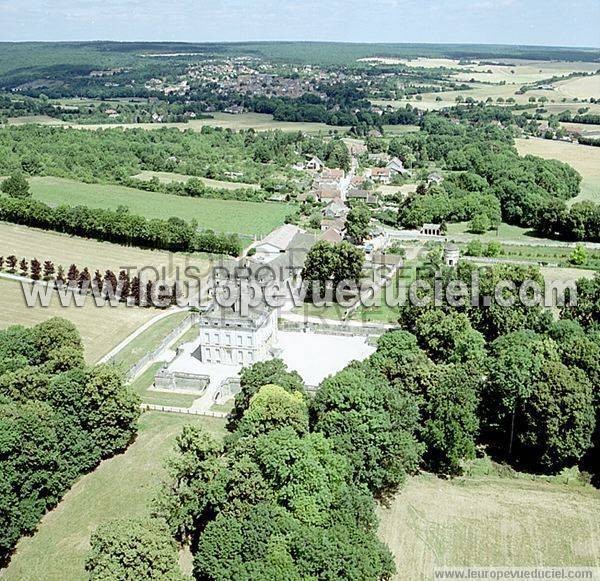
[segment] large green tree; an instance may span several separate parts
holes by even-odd
[[[168,528],[162,521],[149,518],[129,518],[101,524],[91,537],[91,548],[86,561],[86,569],[92,581],[136,581],[145,580],[168,581],[184,581],[185,578],[179,567],[177,545],[170,536]]]

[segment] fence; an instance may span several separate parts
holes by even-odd
[[[226,418],[228,414],[226,412],[222,412],[206,410],[202,410],[190,408],[186,408],[143,403],[140,408],[145,411],[155,411],[167,413],[174,413],[186,415],[202,416],[218,418]]]

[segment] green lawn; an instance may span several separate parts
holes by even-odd
[[[149,503],[163,476],[163,461],[173,448],[175,438],[186,424],[197,423],[202,425],[210,432],[220,438],[225,434],[224,420],[212,418],[148,412],[141,417],[138,437],[125,453],[103,462],[95,471],[79,479],[55,509],[48,513],[42,520],[36,533],[20,541],[9,566],[1,577],[6,581],[82,581],[87,578],[84,567],[90,536],[98,525],[109,520],[148,514]]]
[[[139,359],[158,348],[163,339],[182,321],[190,314],[187,312],[177,312],[162,319],[152,325],[127,345],[115,358],[115,362],[127,370],[137,363]]]
[[[237,233],[244,235],[265,235],[284,222],[284,218],[293,211],[294,207],[290,204],[246,202],[200,198],[193,198],[145,191],[114,185],[90,184],[54,177],[33,177],[30,181],[32,191],[35,198],[51,205],[83,205],[95,208],[114,209],[126,205],[132,213],[142,215],[148,218],[166,218],[174,216],[190,221],[194,219],[201,228],[212,229],[219,232]]]
[[[447,223],[447,236],[450,238],[457,235],[466,235],[472,238],[478,238],[482,240],[511,240],[525,242],[531,241],[536,239],[531,229],[523,228],[511,225],[505,223],[501,223],[498,228],[481,235],[473,234],[469,232],[470,222],[461,222],[459,223]],[[543,240],[540,237],[536,240]]]

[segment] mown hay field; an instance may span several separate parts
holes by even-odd
[[[181,273],[186,266],[193,265],[203,274],[208,274],[210,265],[210,255],[198,253],[193,254],[173,253],[164,251],[143,249],[105,242],[8,223],[0,222],[0,256],[16,255],[19,259],[23,257],[29,261],[34,257],[43,262],[50,259],[56,266],[61,265],[67,270],[71,264],[75,264],[81,271],[85,266],[92,272],[99,270],[103,273],[107,268],[116,272],[123,268],[135,268],[154,267],[169,277],[173,275],[178,267]],[[133,276],[136,271],[131,271]]]
[[[515,139],[517,149],[521,155],[530,154],[548,159],[556,159],[568,163],[582,175],[581,194],[573,201],[590,200],[600,202],[600,148],[560,141],[535,138]]]
[[[85,357],[89,364],[97,361],[147,321],[160,313],[156,309],[135,307],[127,307],[122,303],[116,307],[97,307],[90,296],[83,307],[76,307],[73,302],[69,307],[62,307],[55,293],[49,307],[27,307],[20,282],[0,277],[0,329],[16,324],[32,326],[55,316],[63,317],[73,322],[81,334],[85,350]]]
[[[600,566],[600,491],[587,487],[536,481],[526,478],[503,478],[491,476],[445,480],[426,475],[411,478],[406,487],[397,495],[388,508],[379,508],[380,536],[393,552],[397,567],[396,581],[414,581],[433,579],[433,568],[445,566]]]

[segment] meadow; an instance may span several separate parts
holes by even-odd
[[[188,265],[196,266],[202,273],[209,273],[210,255],[198,253],[194,254],[174,253],[130,247],[47,231],[30,227],[0,222],[0,255],[6,257],[13,253],[19,258],[24,257],[28,260],[34,257],[41,261],[52,260],[56,266],[61,265],[66,269],[72,264],[76,264],[80,270],[86,267],[92,272],[98,269],[103,273],[107,268],[116,272],[125,266],[139,268],[150,266],[165,272],[167,276],[173,275],[178,267],[181,271]]]
[[[75,324],[81,335],[84,344],[86,361],[93,364],[122,341],[144,323],[158,314],[155,309],[134,307],[129,308],[122,304],[117,307],[97,307],[93,300],[87,300],[83,307],[62,307],[55,295],[50,306],[46,308],[38,306],[31,308],[27,307],[19,282],[0,278],[0,329],[17,324],[32,326],[54,316],[64,317]]]
[[[301,131],[307,133],[321,133],[328,134],[333,131],[344,131],[350,128],[346,126],[331,126],[321,123],[276,121],[271,114],[254,113],[232,114],[216,112],[211,114],[213,119],[193,119],[186,123],[154,123],[120,124],[111,123],[99,124],[67,123],[61,120],[45,116],[13,117],[6,121],[11,124],[37,123],[51,125],[60,125],[74,128],[91,130],[114,127],[137,128],[152,130],[167,127],[173,127],[182,130],[189,130],[200,131],[205,126],[227,128],[235,131],[251,129],[258,131],[269,131],[273,130],[290,131]]]
[[[521,155],[530,154],[548,159],[556,159],[567,163],[577,170],[582,176],[581,191],[580,195],[570,202],[576,201],[589,200],[600,202],[600,148],[559,141],[534,138],[527,139],[515,139],[517,149]]]
[[[61,204],[86,206],[114,210],[121,206],[127,206],[131,213],[145,216],[147,218],[159,218],[178,217],[187,221],[196,220],[200,228],[213,230],[218,232],[237,233],[241,235],[258,236],[265,235],[284,222],[284,218],[294,210],[290,204],[246,202],[201,198],[195,198],[145,191],[116,185],[90,184],[54,177],[35,177],[30,180],[31,190],[35,198],[53,206]]]
[[[379,507],[380,536],[388,545],[394,555],[397,567],[396,581],[416,581],[432,578],[434,567],[449,566],[600,566],[600,492],[588,486],[536,479],[526,475],[519,477],[505,477],[486,475],[444,480],[426,474],[411,478],[407,485],[387,507]]]
[[[87,577],[84,567],[91,534],[102,523],[113,519],[148,515],[149,504],[164,475],[163,462],[173,449],[176,437],[186,424],[200,424],[213,435],[220,438],[225,434],[224,420],[150,412],[145,412],[140,419],[138,435],[126,452],[103,462],[92,472],[77,481],[54,510],[45,515],[34,536],[22,538],[8,567],[0,576],[4,581],[84,581]]]

